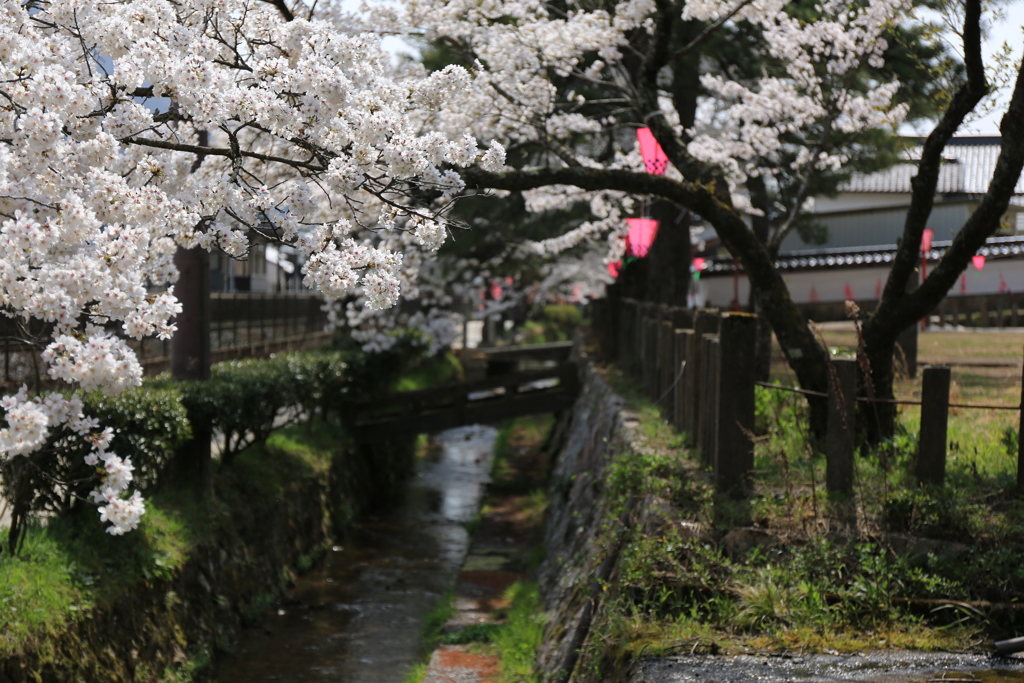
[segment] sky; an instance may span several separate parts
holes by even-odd
[[[1004,8],[1005,17],[1001,22],[991,25],[984,49],[986,64],[990,62],[989,57],[999,49],[1005,41],[1010,45],[1016,58],[1020,60],[1024,46],[1024,34],[1021,29],[1024,24],[1024,0],[1015,0]],[[1009,88],[1004,92],[1000,93],[999,104],[990,115],[973,122],[961,129],[960,135],[999,135],[998,124],[1006,108],[1010,93]]]

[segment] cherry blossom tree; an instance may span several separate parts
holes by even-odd
[[[441,44],[473,71],[469,86],[429,118],[432,127],[451,134],[471,126],[476,135],[503,141],[510,165],[500,172],[469,168],[462,174],[472,188],[526,192],[537,207],[563,207],[574,202],[597,202],[594,219],[537,247],[554,251],[608,234],[616,245],[631,196],[663,199],[698,215],[711,224],[750,277],[760,313],[768,320],[802,386],[819,391],[829,388],[828,354],[808,326],[774,264],[774,250],[806,214],[807,201],[830,174],[834,181],[878,152],[872,140],[892,136],[909,111],[908,95],[887,63],[904,48],[899,38],[924,23],[908,0],[827,1],[815,4],[777,0],[634,0],[570,3],[407,1],[404,6],[406,26]],[[897,261],[878,309],[863,327],[876,393],[891,396],[893,347],[898,333],[937,305],[983,240],[997,228],[1024,160],[1024,87],[1019,73],[1003,128],[1003,153],[989,193],[939,266],[913,293],[905,294],[936,185],[942,148],[989,89],[980,55],[981,11],[979,0],[963,0],[962,34],[966,68],[944,74],[951,89],[939,122],[926,144],[914,185],[915,196]],[[633,130],[649,125],[672,165],[663,177],[646,173],[635,146]],[[721,62],[721,40],[743,47],[758,70]],[[764,196],[774,196],[772,230],[752,230],[766,214]],[[825,423],[825,403],[814,401],[811,422],[818,431]]]
[[[68,429],[91,442],[100,483],[92,496],[113,535],[132,530],[145,510],[141,496],[131,492],[132,465],[108,450],[111,433],[83,414],[77,391],[117,392],[141,383],[142,370],[125,339],[172,335],[180,307],[174,295],[175,249],[202,247],[244,257],[252,234],[295,246],[303,257],[305,281],[333,302],[358,287],[366,309],[385,309],[399,298],[407,242],[432,252],[446,239],[449,206],[465,185],[456,170],[477,163],[494,171],[504,166],[504,150],[496,142],[484,150],[466,130],[449,137],[424,125],[424,113],[469,84],[471,75],[457,66],[419,79],[394,78],[377,37],[336,22],[311,21],[254,0],[27,1],[3,3],[0,17],[0,311],[19,324],[21,339],[37,346],[48,377],[72,391],[28,393],[27,388],[1,399],[7,425],[0,429],[0,458],[16,457],[42,447],[54,429]],[[367,239],[367,230],[401,238]]]

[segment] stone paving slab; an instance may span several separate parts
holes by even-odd
[[[784,657],[771,657],[746,655],[722,657],[700,655],[651,659],[641,662],[628,683],[936,683],[940,681],[974,681],[988,683],[1024,681],[1024,660],[1016,657],[996,658],[977,655],[888,651],[850,655],[815,655]]]
[[[437,648],[431,657],[423,683],[494,683],[498,680],[499,662],[496,656],[469,652],[469,646],[459,645],[442,645]]]

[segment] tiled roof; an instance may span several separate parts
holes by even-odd
[[[994,171],[1000,148],[1000,137],[954,137],[944,151],[937,190],[941,194],[952,193],[976,195],[985,193]],[[907,162],[883,171],[855,176],[841,187],[842,192],[877,192],[910,193],[910,180],[916,172],[916,164],[910,163],[919,158],[919,146],[906,151]],[[1019,179],[1015,190],[1016,194],[1024,194],[1024,180]],[[920,145],[924,139],[912,139]]]
[[[785,254],[775,262],[777,268],[784,272],[842,267],[866,267],[889,266],[896,254],[896,245],[878,245],[874,246],[796,251]],[[989,238],[986,244],[976,252],[991,260],[1011,258],[1024,258],[1024,236]],[[711,260],[703,272],[710,275],[729,273],[735,272],[737,266],[732,258],[716,258]],[[938,261],[952,244],[950,240],[943,241],[933,241],[932,248],[927,255],[928,261]]]

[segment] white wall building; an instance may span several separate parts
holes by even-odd
[[[885,282],[910,203],[910,182],[917,169],[913,163],[918,150],[910,149],[907,162],[881,172],[854,176],[835,197],[816,197],[815,220],[828,228],[826,242],[819,245],[807,244],[795,233],[784,239],[778,265],[796,303],[876,300]],[[937,261],[987,189],[994,171],[1000,145],[999,137],[955,137],[944,152],[934,209],[927,225],[935,232],[928,261]],[[1024,292],[1024,181],[1019,181],[999,232],[978,253],[987,258],[981,271],[970,266],[948,295],[952,296]],[[730,258],[714,258],[693,288],[694,304],[730,308],[737,296],[741,306],[749,302],[749,284],[744,273],[736,271]]]

